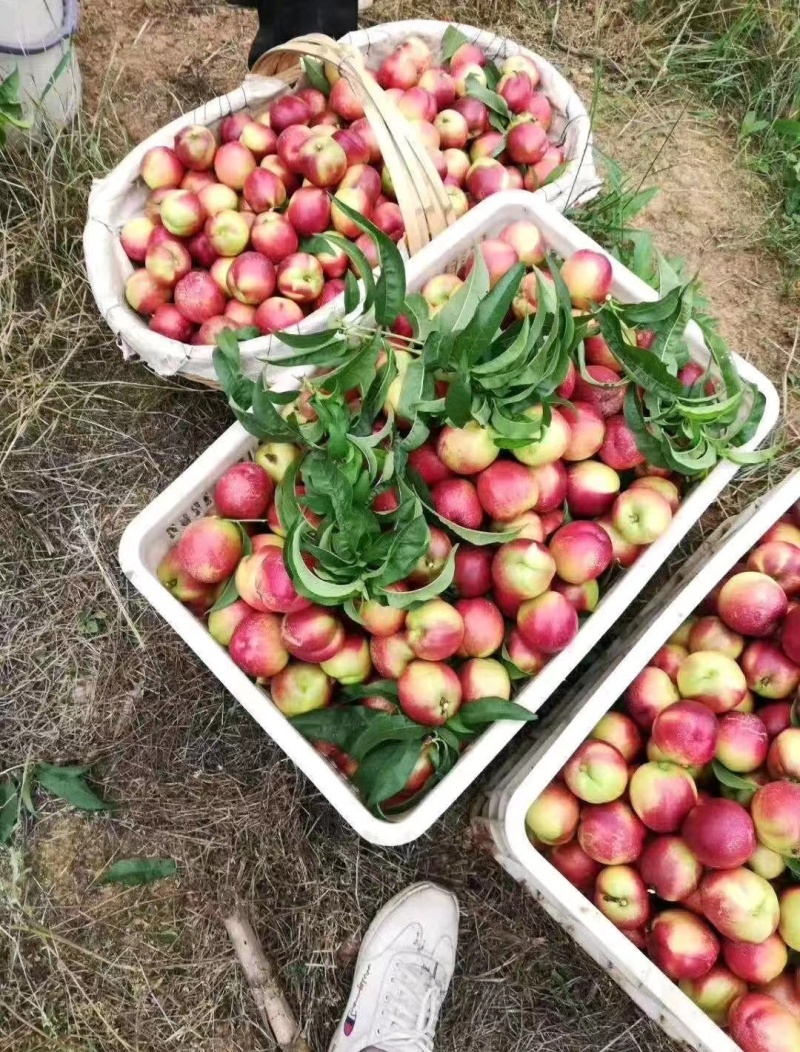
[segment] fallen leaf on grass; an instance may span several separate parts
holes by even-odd
[[[5,776],[0,782],[0,844],[9,843],[18,819],[19,807],[16,782],[9,776]]]
[[[129,886],[134,886],[151,883],[164,878],[174,876],[177,871],[177,863],[172,859],[156,859],[135,858],[120,860],[112,864],[102,878],[102,883],[119,883]]]
[[[83,778],[89,770],[88,766],[59,767],[47,764],[41,764],[36,767],[35,776],[37,783],[47,791],[82,810],[95,811],[109,810],[113,806],[100,798]]]

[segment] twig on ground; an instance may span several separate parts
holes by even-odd
[[[266,957],[250,922],[241,907],[237,907],[232,914],[224,918],[224,923],[260,1014],[273,1034],[281,1052],[313,1052],[301,1033],[290,1007],[279,986],[273,965]]]

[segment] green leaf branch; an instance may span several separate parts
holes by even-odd
[[[277,336],[291,351],[281,364],[303,376],[292,391],[274,392],[266,382],[243,376],[237,334],[223,331],[213,356],[218,378],[236,418],[258,439],[298,445],[302,455],[277,489],[277,511],[286,534],[285,556],[288,570],[299,593],[323,605],[357,604],[370,598],[403,608],[443,593],[453,580],[454,550],[436,580],[409,592],[395,592],[389,586],[406,579],[429,547],[431,523],[470,544],[503,543],[515,534],[468,530],[441,517],[431,505],[430,496],[406,470],[409,454],[437,429],[477,424],[490,430],[498,447],[513,450],[540,439],[561,399],[557,391],[574,366],[587,382],[602,386],[585,368],[584,338],[599,331],[619,361],[626,389],[624,415],[642,453],[654,464],[693,478],[708,472],[722,457],[735,457],[754,432],[764,405],[754,390],[740,378],[728,349],[717,335],[708,340],[712,358],[707,372],[688,388],[677,376],[690,357],[683,333],[695,304],[695,285],[665,276],[665,292],[656,302],[625,305],[611,299],[576,313],[556,260],[548,255],[549,282],[534,268],[537,291],[535,305],[519,292],[525,268],[518,263],[492,286],[482,253],[476,252],[460,287],[440,308],[432,308],[420,294],[407,292],[404,262],[394,242],[356,211],[340,203],[347,217],[375,243],[380,265],[373,274],[360,250],[339,234],[327,233],[310,240],[305,247],[319,251],[333,242],[347,253],[360,280],[351,284],[344,309],[321,332]],[[633,342],[635,330],[650,329],[652,345],[646,351]],[[385,510],[376,512],[373,501],[384,493],[393,495]],[[232,587],[220,596],[220,607],[236,597]]]
[[[537,719],[536,715],[516,703],[498,697],[487,697],[467,704],[442,727],[434,728],[421,725],[402,714],[379,711],[357,705],[322,709],[293,718],[291,723],[307,740],[334,745],[359,765],[353,780],[369,806],[376,814],[401,811],[414,804],[414,798],[393,800],[400,793],[424,751],[429,753],[437,781],[452,769],[460,755],[463,744],[472,741],[490,724],[505,719],[527,722]],[[355,700],[367,693],[376,693],[374,684],[351,689],[351,697]],[[382,689],[384,696],[394,697],[385,683]]]

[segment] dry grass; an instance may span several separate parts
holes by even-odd
[[[464,909],[459,969],[436,1046],[443,1052],[521,1052],[531,1050],[663,1052],[674,1047],[521,891],[469,841],[466,800],[418,844],[392,852],[361,843],[120,577],[115,549],[126,522],[229,424],[219,397],[125,364],[96,312],[82,271],[80,238],[90,180],[126,150],[126,135],[146,134],[175,111],[238,81],[252,16],[205,2],[95,0],[85,4],[81,46],[89,102],[82,125],[46,144],[19,144],[5,158],[0,197],[0,499],[0,770],[19,771],[28,761],[92,762],[104,792],[120,806],[110,815],[86,817],[43,797],[39,820],[18,831],[12,851],[0,853],[0,1030],[4,1052],[153,1052],[168,1049],[217,1052],[271,1048],[238,976],[218,919],[218,905],[236,892],[251,900],[261,934],[317,1048],[323,1049],[348,988],[355,941],[376,907],[410,880],[431,876],[455,888]],[[793,322],[775,294],[775,264],[754,246],[758,217],[756,195],[730,213],[741,180],[730,145],[711,131],[709,119],[694,111],[658,161],[667,204],[647,217],[671,249],[681,247],[709,272],[712,298],[737,345],[790,389]],[[617,73],[600,111],[601,145],[627,164],[662,140],[674,117],[649,93],[633,108],[631,84],[642,83],[638,66],[629,79]],[[603,3],[590,12],[565,8],[555,27],[562,58],[586,95],[597,29],[616,41],[612,61],[622,68],[640,29]],[[467,19],[522,38],[551,55],[555,7],[491,0],[445,10],[425,1],[413,13]],[[104,886],[97,880],[112,860],[142,854],[177,858],[180,876],[142,890]],[[715,165],[729,212],[695,179],[698,166]],[[763,471],[728,496],[740,505],[768,483]],[[734,261],[746,259],[749,303],[730,279]],[[376,22],[408,11],[388,0],[370,12]],[[740,338],[767,327],[765,340]]]

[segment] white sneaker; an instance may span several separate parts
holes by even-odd
[[[454,972],[459,912],[457,900],[453,894],[432,883],[420,883],[409,887],[387,903],[374,918],[363,940],[356,964],[354,980],[347,1008],[329,1047],[329,1052],[432,1052],[434,1034],[441,1006]]]

